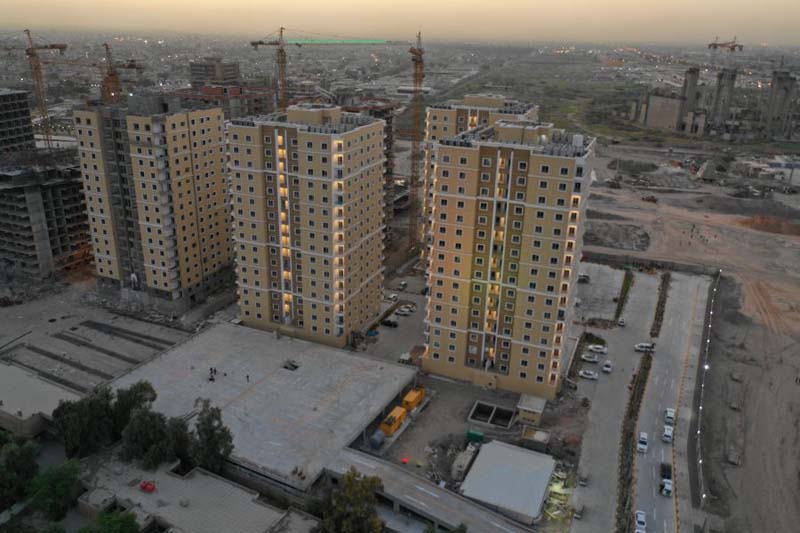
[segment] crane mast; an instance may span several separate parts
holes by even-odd
[[[61,56],[68,46],[65,44],[47,44],[39,45],[34,42],[32,34],[27,28],[24,32],[27,38],[28,46],[25,51],[30,63],[32,74],[34,81],[34,88],[37,100],[37,107],[40,116],[45,145],[48,150],[52,150],[53,146],[52,135],[52,130],[47,109],[46,95],[42,69],[42,62],[37,51],[42,50],[57,50]]]
[[[420,170],[422,163],[421,143],[422,133],[423,100],[422,94],[424,75],[424,51],[422,47],[421,32],[418,32],[415,45],[408,49],[412,57],[413,73],[413,90],[411,103],[412,127],[411,170],[409,184],[409,201],[410,199],[408,236],[409,242],[409,251],[413,250],[419,245],[419,192]]]

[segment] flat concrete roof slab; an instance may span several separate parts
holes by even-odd
[[[234,438],[233,461],[303,491],[316,480],[324,467],[331,463],[382,411],[412,381],[415,370],[406,366],[367,359],[339,349],[287,337],[277,339],[273,333],[221,322],[113,381],[113,388],[126,387],[139,380],[148,380],[159,394],[153,408],[169,416],[186,416],[197,412],[196,399],[206,398],[222,409],[224,423],[230,428]],[[291,360],[298,366],[294,371],[283,367]],[[215,381],[209,381],[210,367],[216,368]],[[301,478],[297,473],[297,468],[305,475]]]
[[[0,410],[22,420],[41,413],[49,417],[58,406],[61,401],[75,401],[80,399],[80,395],[66,388],[41,378],[32,372],[13,365],[0,363],[0,399],[2,403]]]
[[[551,456],[497,441],[492,441],[481,446],[479,453],[467,475],[461,489],[463,495],[496,508],[502,512],[509,511],[515,515],[528,517],[531,522],[539,516],[555,466],[555,460]]]

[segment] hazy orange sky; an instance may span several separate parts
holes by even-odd
[[[705,43],[717,36],[727,39],[735,35],[746,44],[762,43],[800,45],[800,0],[422,0],[28,0],[0,0],[0,25],[9,28],[41,28],[88,29],[107,31],[132,31],[224,34],[259,37],[270,33],[279,26],[333,35],[410,39],[421,28],[425,40],[516,41],[543,41],[547,40],[635,42]]]

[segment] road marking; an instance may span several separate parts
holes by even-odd
[[[405,495],[405,497],[406,499],[414,502],[415,503],[424,507],[428,507],[426,504],[416,499],[411,496]]]
[[[440,497],[439,495],[428,490],[421,486],[415,484],[415,488],[429,495],[438,499]]]
[[[662,447],[661,452],[661,461],[663,464],[664,460],[664,451]]]
[[[656,521],[656,510],[654,506],[653,511],[653,520]]]

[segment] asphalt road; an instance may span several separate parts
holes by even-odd
[[[579,466],[579,471],[588,473],[589,479],[587,487],[577,487],[573,503],[585,505],[584,519],[572,521],[572,532],[577,533],[591,533],[614,530],[613,523],[616,504],[619,441],[622,420],[628,396],[628,385],[639,361],[640,355],[633,351],[634,344],[648,339],[657,299],[659,280],[657,276],[640,273],[635,273],[635,280],[622,316],[626,321],[626,328],[617,327],[607,330],[587,329],[607,340],[609,355],[601,357],[598,364],[583,363],[583,368],[597,371],[601,374],[598,381],[579,380],[578,395],[588,397],[591,401],[587,431],[584,435]],[[621,282],[620,272],[602,265],[592,265],[591,284],[581,285],[582,313],[587,318],[605,316],[608,307],[601,299],[587,293],[607,293],[610,297],[618,295]],[[602,362],[607,358],[615,364],[612,374],[601,373]]]
[[[702,336],[703,320],[710,279],[705,277],[673,273],[666,306],[663,325],[659,337],[655,340],[656,346],[652,367],[639,417],[639,430],[648,433],[649,445],[646,454],[637,454],[636,475],[636,509],[647,513],[647,532],[675,532],[675,501],[673,497],[665,497],[659,493],[660,463],[673,464],[673,445],[662,441],[665,408],[676,408],[680,385],[685,368],[691,360],[698,358]],[[690,413],[685,410],[679,413],[678,430],[685,430],[685,425],[681,423],[682,417],[689,417]],[[685,473],[688,465],[678,463],[678,470]],[[683,391],[691,396],[692,391]],[[685,454],[680,455],[685,462]]]

